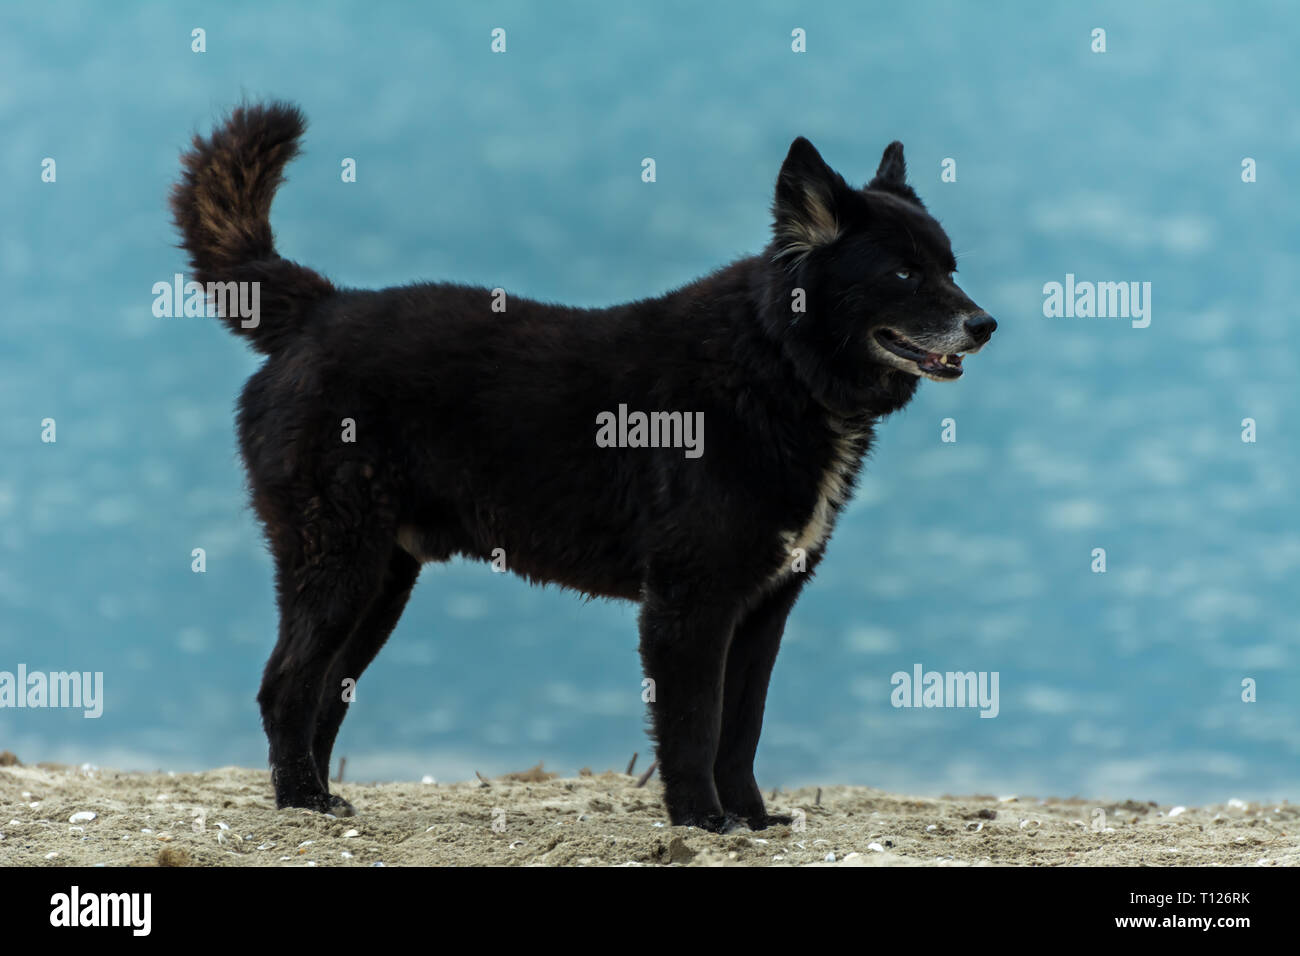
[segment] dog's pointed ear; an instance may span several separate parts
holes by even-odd
[[[881,161],[874,178],[867,188],[886,188],[906,185],[906,166],[903,143],[894,140],[884,150]]]
[[[924,207],[918,195],[906,182],[907,174],[903,143],[895,140],[886,147],[874,178],[867,185],[866,189],[876,189],[892,193]]]
[[[850,189],[843,179],[826,164],[812,143],[803,137],[797,137],[792,143],[777,180],[773,207],[774,231],[777,258],[790,257],[799,262],[816,248],[834,241],[842,230],[837,208],[843,197]]]

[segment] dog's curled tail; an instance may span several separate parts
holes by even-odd
[[[241,316],[239,310],[221,309],[223,322],[237,334],[244,335],[259,352],[273,354],[295,339],[314,302],[335,292],[328,280],[311,270],[282,258],[276,253],[268,215],[276,189],[283,180],[283,168],[297,153],[306,122],[299,108],[287,103],[274,102],[236,107],[223,124],[206,139],[196,135],[190,150],[182,155],[182,176],[173,188],[169,201],[194,273],[189,278],[202,283],[258,283],[259,316]]]

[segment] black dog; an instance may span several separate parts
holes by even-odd
[[[769,679],[788,613],[822,554],[872,439],[875,420],[904,406],[923,377],[947,382],[962,375],[961,355],[987,343],[996,323],[954,284],[950,241],[906,182],[902,145],[891,143],[869,185],[852,189],[802,137],[794,141],[776,182],[773,240],[765,250],[664,296],[603,309],[568,308],[453,284],[420,284],[378,291],[344,290],[276,253],[269,221],[272,198],[306,125],[296,107],[277,103],[238,108],[209,140],[196,137],[171,201],[199,283],[259,283],[261,315],[249,319],[224,310],[226,324],[269,357],[241,393],[237,428],[252,495],[276,562],[280,631],[259,692],[277,804],[347,814],[353,808],[327,789],[331,750],[345,712],[344,681],[359,678],[397,624],[422,563],[462,555],[502,562],[527,579],[640,602],[640,650],[654,696],[650,708],[670,821],[720,831],[742,821],[757,830],[771,823],[752,772]]]

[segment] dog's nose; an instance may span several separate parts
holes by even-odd
[[[966,319],[964,325],[968,333],[981,345],[988,341],[997,327],[996,321],[986,312],[981,312]]]

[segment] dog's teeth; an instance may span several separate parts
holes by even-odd
[[[946,354],[942,354],[939,359],[939,363],[942,365],[947,365],[950,357]]]

